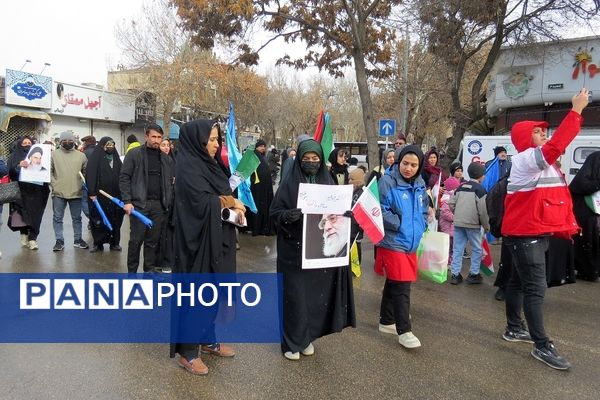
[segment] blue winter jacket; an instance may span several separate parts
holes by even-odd
[[[419,174],[416,180],[411,185],[402,178],[398,169],[398,164],[394,164],[392,168],[389,168],[380,180],[378,185],[385,232],[384,238],[377,246],[397,251],[412,253],[416,251],[422,236],[426,229],[429,203],[424,180]]]

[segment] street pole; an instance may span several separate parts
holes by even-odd
[[[403,133],[406,137],[408,136],[407,129],[407,103],[408,81],[409,54],[409,43],[408,22],[405,28],[405,50],[404,75],[403,73],[404,85],[403,107],[402,116],[402,127]]]

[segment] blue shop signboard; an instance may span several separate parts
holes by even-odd
[[[50,77],[19,71],[7,69],[6,72],[5,94],[6,104],[18,105],[22,106],[42,108],[51,108],[52,104],[52,78]]]

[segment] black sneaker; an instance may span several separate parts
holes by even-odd
[[[162,273],[172,273],[172,268],[170,267],[163,267],[162,269]]]
[[[504,340],[511,342],[520,342],[533,343],[529,332],[524,329],[520,329],[516,331],[510,330],[512,329],[507,328],[502,336]]]
[[[477,274],[469,274],[465,281],[466,281],[467,284],[480,284],[483,282],[483,278],[481,274],[479,273]]]
[[[53,248],[54,253],[55,252],[59,252],[63,250],[64,248],[64,241],[62,240],[57,240]]]
[[[553,343],[549,341],[546,346],[540,349],[536,347],[532,350],[531,355],[538,360],[544,363],[550,367],[559,370],[567,370],[572,366],[569,362],[559,355]]]
[[[74,241],[74,247],[82,249],[88,249],[89,247],[87,243],[82,239],[81,239]]]
[[[451,277],[450,283],[453,285],[457,285],[461,283],[462,283],[463,279],[462,275],[460,273],[456,275],[452,274]]]

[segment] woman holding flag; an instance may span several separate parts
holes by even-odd
[[[416,251],[427,225],[429,200],[426,194],[425,183],[421,176],[423,165],[423,154],[417,146],[409,145],[401,150],[396,162],[379,181],[379,188],[385,233],[383,240],[379,242],[375,266],[375,272],[386,277],[381,302],[379,332],[398,335],[399,343],[406,348],[416,348],[422,346],[419,340],[412,332],[410,317],[410,294],[411,284],[417,278],[417,260]]]
[[[88,160],[85,179],[88,191],[91,230],[94,242],[89,252],[102,251],[105,243],[109,244],[110,250],[121,251],[120,240],[120,231],[124,216],[124,211],[104,196],[100,196],[100,189],[120,198],[119,179],[122,163],[112,138],[104,136],[95,147]],[[101,214],[92,202],[97,199],[113,230],[104,225]]]

